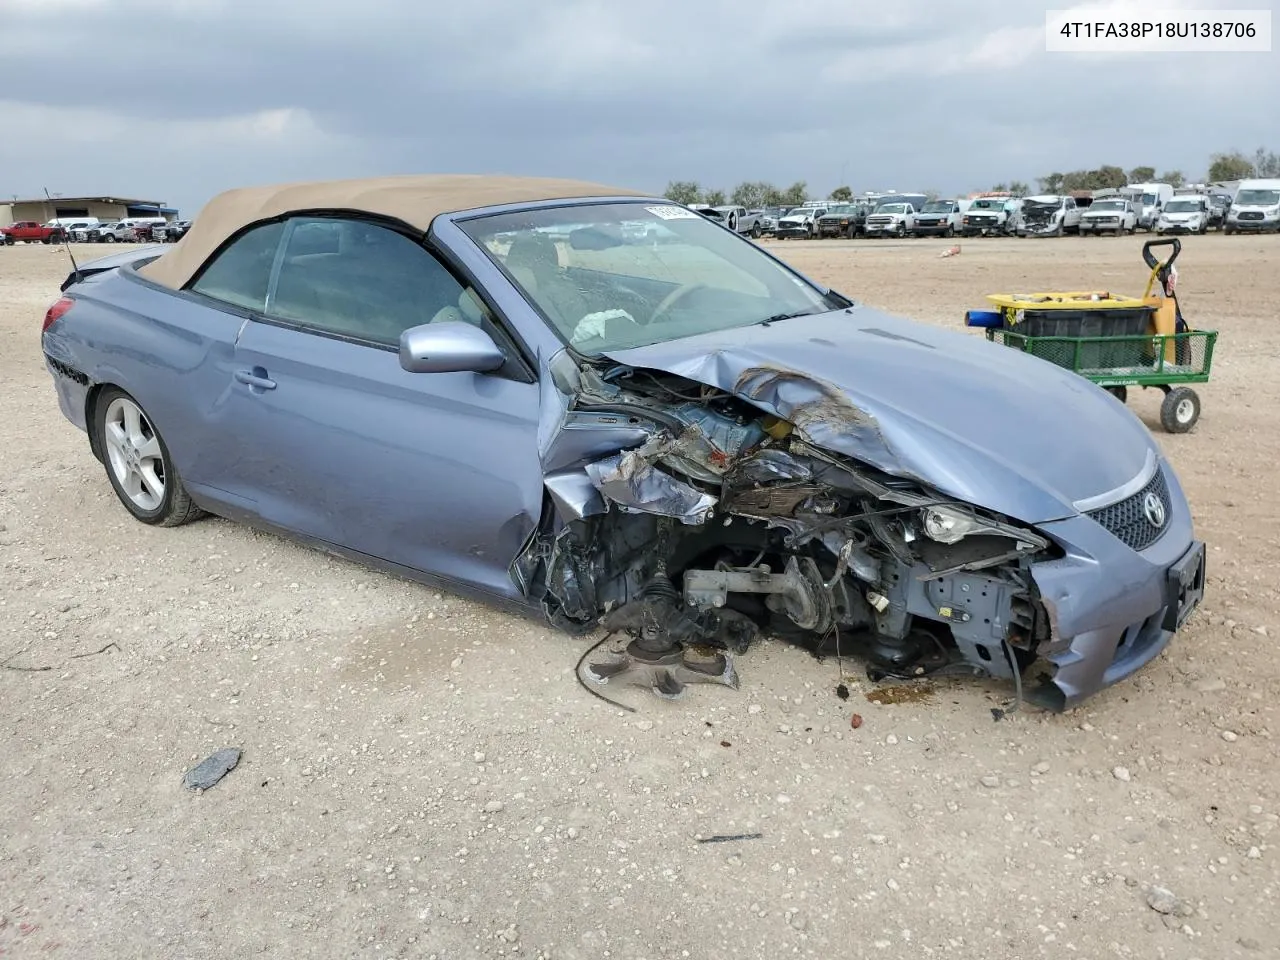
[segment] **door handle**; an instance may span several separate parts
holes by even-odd
[[[260,390],[270,390],[276,388],[276,382],[266,377],[266,371],[261,368],[255,368],[251,371],[237,371],[234,375],[236,381]]]

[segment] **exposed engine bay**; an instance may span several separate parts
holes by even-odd
[[[1061,201],[1047,202],[1040,202],[1028,199],[1023,202],[1021,213],[1024,227],[1030,232],[1046,232],[1055,228],[1058,214],[1062,209]]]
[[[631,637],[624,654],[588,665],[589,680],[637,683],[666,698],[679,697],[689,682],[738,684],[730,655],[744,653],[763,631],[819,651],[834,649],[866,658],[871,679],[916,677],[944,670],[1017,679],[1050,629],[1028,568],[1055,555],[1056,547],[1033,531],[816,445],[812,438],[834,422],[875,433],[876,424],[819,381],[803,378],[814,401],[793,407],[791,419],[778,418],[741,398],[800,374],[773,367],[749,369],[733,394],[675,375],[606,362],[577,362],[566,354],[552,376],[568,402],[558,438],[596,436],[607,425],[633,440],[619,452],[555,469],[576,450],[547,450],[549,502],[539,530],[512,567],[517,581],[556,626],[580,632],[602,627]]]

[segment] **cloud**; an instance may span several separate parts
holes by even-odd
[[[846,177],[856,189],[934,187],[951,192],[1103,162],[1202,171],[1212,150],[1237,145],[1250,150],[1273,133],[1244,91],[1280,87],[1276,57],[1263,55],[1149,54],[1105,58],[1045,53],[1045,11],[1016,0],[971,0],[963,4],[814,0],[792,6],[758,0],[652,0],[644,5],[578,0],[536,5],[508,0],[479,0],[447,6],[406,0],[0,0],[0,62],[7,64],[0,104],[0,194],[37,192],[55,178],[60,192],[156,193],[189,209],[229,185],[300,178],[420,171],[510,172],[575,176],[657,190],[674,178],[727,186],[743,179],[806,180],[819,193]],[[1082,19],[1133,9],[1130,4],[1078,5]],[[1160,0],[1165,10],[1184,0]]]

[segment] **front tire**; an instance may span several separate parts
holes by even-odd
[[[109,481],[124,507],[139,521],[151,525],[171,527],[199,518],[204,513],[190,498],[175,468],[166,445],[139,404],[125,392],[115,387],[107,387],[99,396],[95,405],[94,430]]]
[[[763,231],[758,221],[752,227],[750,234],[752,238],[757,240],[761,238]],[[175,235],[173,242],[177,242],[178,239]]]

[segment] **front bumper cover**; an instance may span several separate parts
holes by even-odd
[[[1028,700],[1050,709],[1065,710],[1135,673],[1165,649],[1203,597],[1205,579],[1205,546],[1193,537],[1189,510],[1174,473],[1161,463],[1173,505],[1163,535],[1142,552],[1133,551],[1087,515],[1041,525],[1040,530],[1059,542],[1067,553],[1063,558],[1032,566],[1031,572],[1051,624],[1052,638],[1040,648],[1040,656],[1054,668],[1044,684],[1027,691]]]

